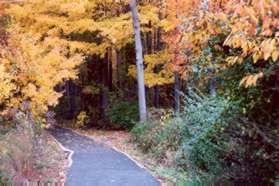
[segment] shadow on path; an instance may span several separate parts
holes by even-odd
[[[136,165],[137,164],[123,154],[120,153],[106,146],[97,143],[93,140],[85,136],[79,135],[75,133],[70,130],[61,128],[55,128],[50,130],[51,134],[64,146],[74,152],[72,159],[73,159],[73,163],[67,174],[67,179],[66,186],[158,186],[161,184],[145,170]]]

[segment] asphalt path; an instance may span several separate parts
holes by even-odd
[[[144,169],[140,167],[133,161],[123,154],[111,148],[101,144],[96,143],[94,140],[85,136],[76,133],[70,130],[62,128],[55,128],[50,130],[53,136],[65,147],[73,151],[72,160],[73,162],[67,174],[66,186],[158,186],[161,184]]]

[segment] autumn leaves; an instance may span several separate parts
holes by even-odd
[[[11,21],[9,32],[9,49],[1,50],[1,78],[7,81],[1,81],[2,98],[0,102],[11,101],[7,97],[15,97],[19,100],[32,100],[36,106],[35,110],[47,110],[47,106],[52,106],[56,104],[61,94],[53,90],[56,85],[68,79],[76,77],[77,73],[76,67],[84,61],[84,57],[92,55],[105,56],[107,49],[118,50],[133,42],[132,16],[128,7],[129,1],[99,0],[89,1],[31,0],[24,2],[10,5],[8,11]],[[162,0],[158,1],[141,1],[137,6],[139,13],[139,23],[141,27],[139,37],[151,45],[152,51],[146,52],[144,57],[145,65],[144,74],[145,86],[152,87],[175,83],[175,79],[186,78],[192,71],[192,62],[200,58],[204,49],[208,48],[213,38],[221,37],[220,42],[214,44],[214,54],[207,55],[205,59],[208,67],[215,66],[228,69],[237,64],[249,63],[247,59],[252,59],[252,65],[256,66],[261,63],[277,62],[279,57],[279,34],[278,30],[279,22],[278,18],[279,4],[277,0],[253,0],[249,3],[244,1],[226,0],[210,0],[205,5],[203,1],[197,0]],[[260,67],[252,73],[247,73],[239,84],[247,87],[256,85],[259,79],[263,78],[265,73]],[[131,66],[129,74],[136,78],[136,67]],[[0,16],[4,11],[0,7]],[[174,78],[175,74],[179,75],[179,78]],[[16,105],[23,101],[14,101],[19,103],[12,105]]]

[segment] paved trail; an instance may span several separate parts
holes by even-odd
[[[103,145],[98,144],[93,140],[87,137],[79,135],[67,129],[55,128],[50,131],[57,140],[65,147],[74,151],[73,158],[73,163],[67,174],[67,179],[66,186],[160,186],[159,182],[143,169],[138,166],[130,159],[126,156],[110,148]]]

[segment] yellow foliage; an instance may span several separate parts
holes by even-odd
[[[0,78],[6,80],[0,82],[0,101],[7,107],[21,107],[22,103],[26,101],[30,102],[32,111],[38,115],[44,113],[48,107],[56,105],[61,94],[54,91],[54,87],[66,80],[76,78],[77,73],[76,68],[83,60],[82,55],[98,55],[102,57],[106,52],[108,48],[121,48],[132,42],[133,38],[133,33],[131,17],[131,13],[125,9],[130,1],[100,0],[26,0],[19,3],[11,4],[6,12],[11,16],[11,23],[9,31],[12,37],[10,43],[10,50],[3,51],[5,55],[1,55]],[[142,3],[139,8],[140,18],[143,32],[148,31],[150,21],[154,26],[159,24],[158,12],[158,8],[148,3]],[[1,60],[6,60],[5,65]],[[11,49],[16,47],[16,51]]]
[[[120,48],[132,42],[133,36],[133,32],[130,12],[124,11],[129,2],[127,1],[101,0],[82,1],[76,0],[47,0],[28,0],[18,4],[11,5],[7,12],[13,17],[13,28],[17,27],[21,33],[31,33],[42,39],[46,38],[50,38],[56,41],[54,42],[48,43],[54,46],[61,42],[71,48],[71,52],[82,52],[85,54],[96,54],[101,55],[105,53],[107,48]],[[139,11],[143,31],[148,31],[147,23],[152,22],[153,26],[159,22],[158,15],[158,8],[147,3],[148,4],[140,6]],[[90,34],[91,35],[90,42],[83,42],[89,38],[87,37],[83,39],[79,37],[85,33]]]
[[[84,126],[89,120],[89,118],[85,111],[81,111],[77,117],[75,125],[76,128],[80,128]]]
[[[241,80],[240,85],[245,87],[246,88],[252,86],[256,86],[258,80],[263,77],[263,73],[261,72],[256,74],[250,75],[249,75],[245,77]]]
[[[0,102],[1,102],[7,99],[12,96],[12,92],[16,90],[16,85],[12,82],[13,78],[13,77],[7,70],[5,66],[5,65],[9,65],[4,63],[7,61],[2,61],[2,63],[0,65]]]
[[[252,1],[226,0],[223,2],[212,0],[207,1],[207,6],[204,7],[201,1],[199,7],[193,12],[184,17],[183,25],[184,39],[189,43],[187,53],[189,59],[194,60],[201,57],[203,49],[207,48],[210,43],[210,39],[215,38],[221,38],[226,37],[223,43],[223,47],[226,51],[223,52],[221,58],[225,58],[225,65],[219,65],[223,68],[227,68],[235,64],[250,63],[252,57],[253,62],[251,65],[257,66],[259,62],[278,62],[279,56],[279,36],[278,32],[279,22],[278,16],[279,11],[278,7],[279,7],[278,1],[274,0],[250,0]],[[255,86],[258,79],[262,78],[264,74],[262,72],[255,75],[249,75],[243,78],[240,84],[246,86]],[[219,55],[216,51],[215,55]],[[223,56],[228,54],[230,56]]]
[[[9,41],[9,46],[1,49],[0,62],[1,60],[0,69],[0,88],[1,92],[0,97],[0,102],[4,107],[6,109],[11,108],[21,108],[24,102],[29,102],[29,108],[35,116],[37,116],[46,112],[49,106],[55,106],[58,102],[59,97],[61,97],[61,93],[55,92],[54,87],[66,80],[72,78],[76,78],[77,72],[75,68],[83,62],[83,56],[75,54],[66,57],[66,48],[54,48],[46,47],[41,43],[34,40],[29,36],[13,32]]]
[[[145,55],[144,60],[146,67],[144,71],[145,82],[146,86],[151,87],[158,85],[170,84],[174,82],[174,78],[173,73],[170,67],[169,68],[170,62],[170,55],[167,50],[163,50],[161,51],[153,54],[147,55]],[[136,78],[136,66],[132,64],[129,68],[129,70],[128,74],[135,78]]]
[[[229,65],[235,65],[233,64],[237,63],[238,59],[238,56],[231,56],[227,58],[226,61],[227,61]]]

